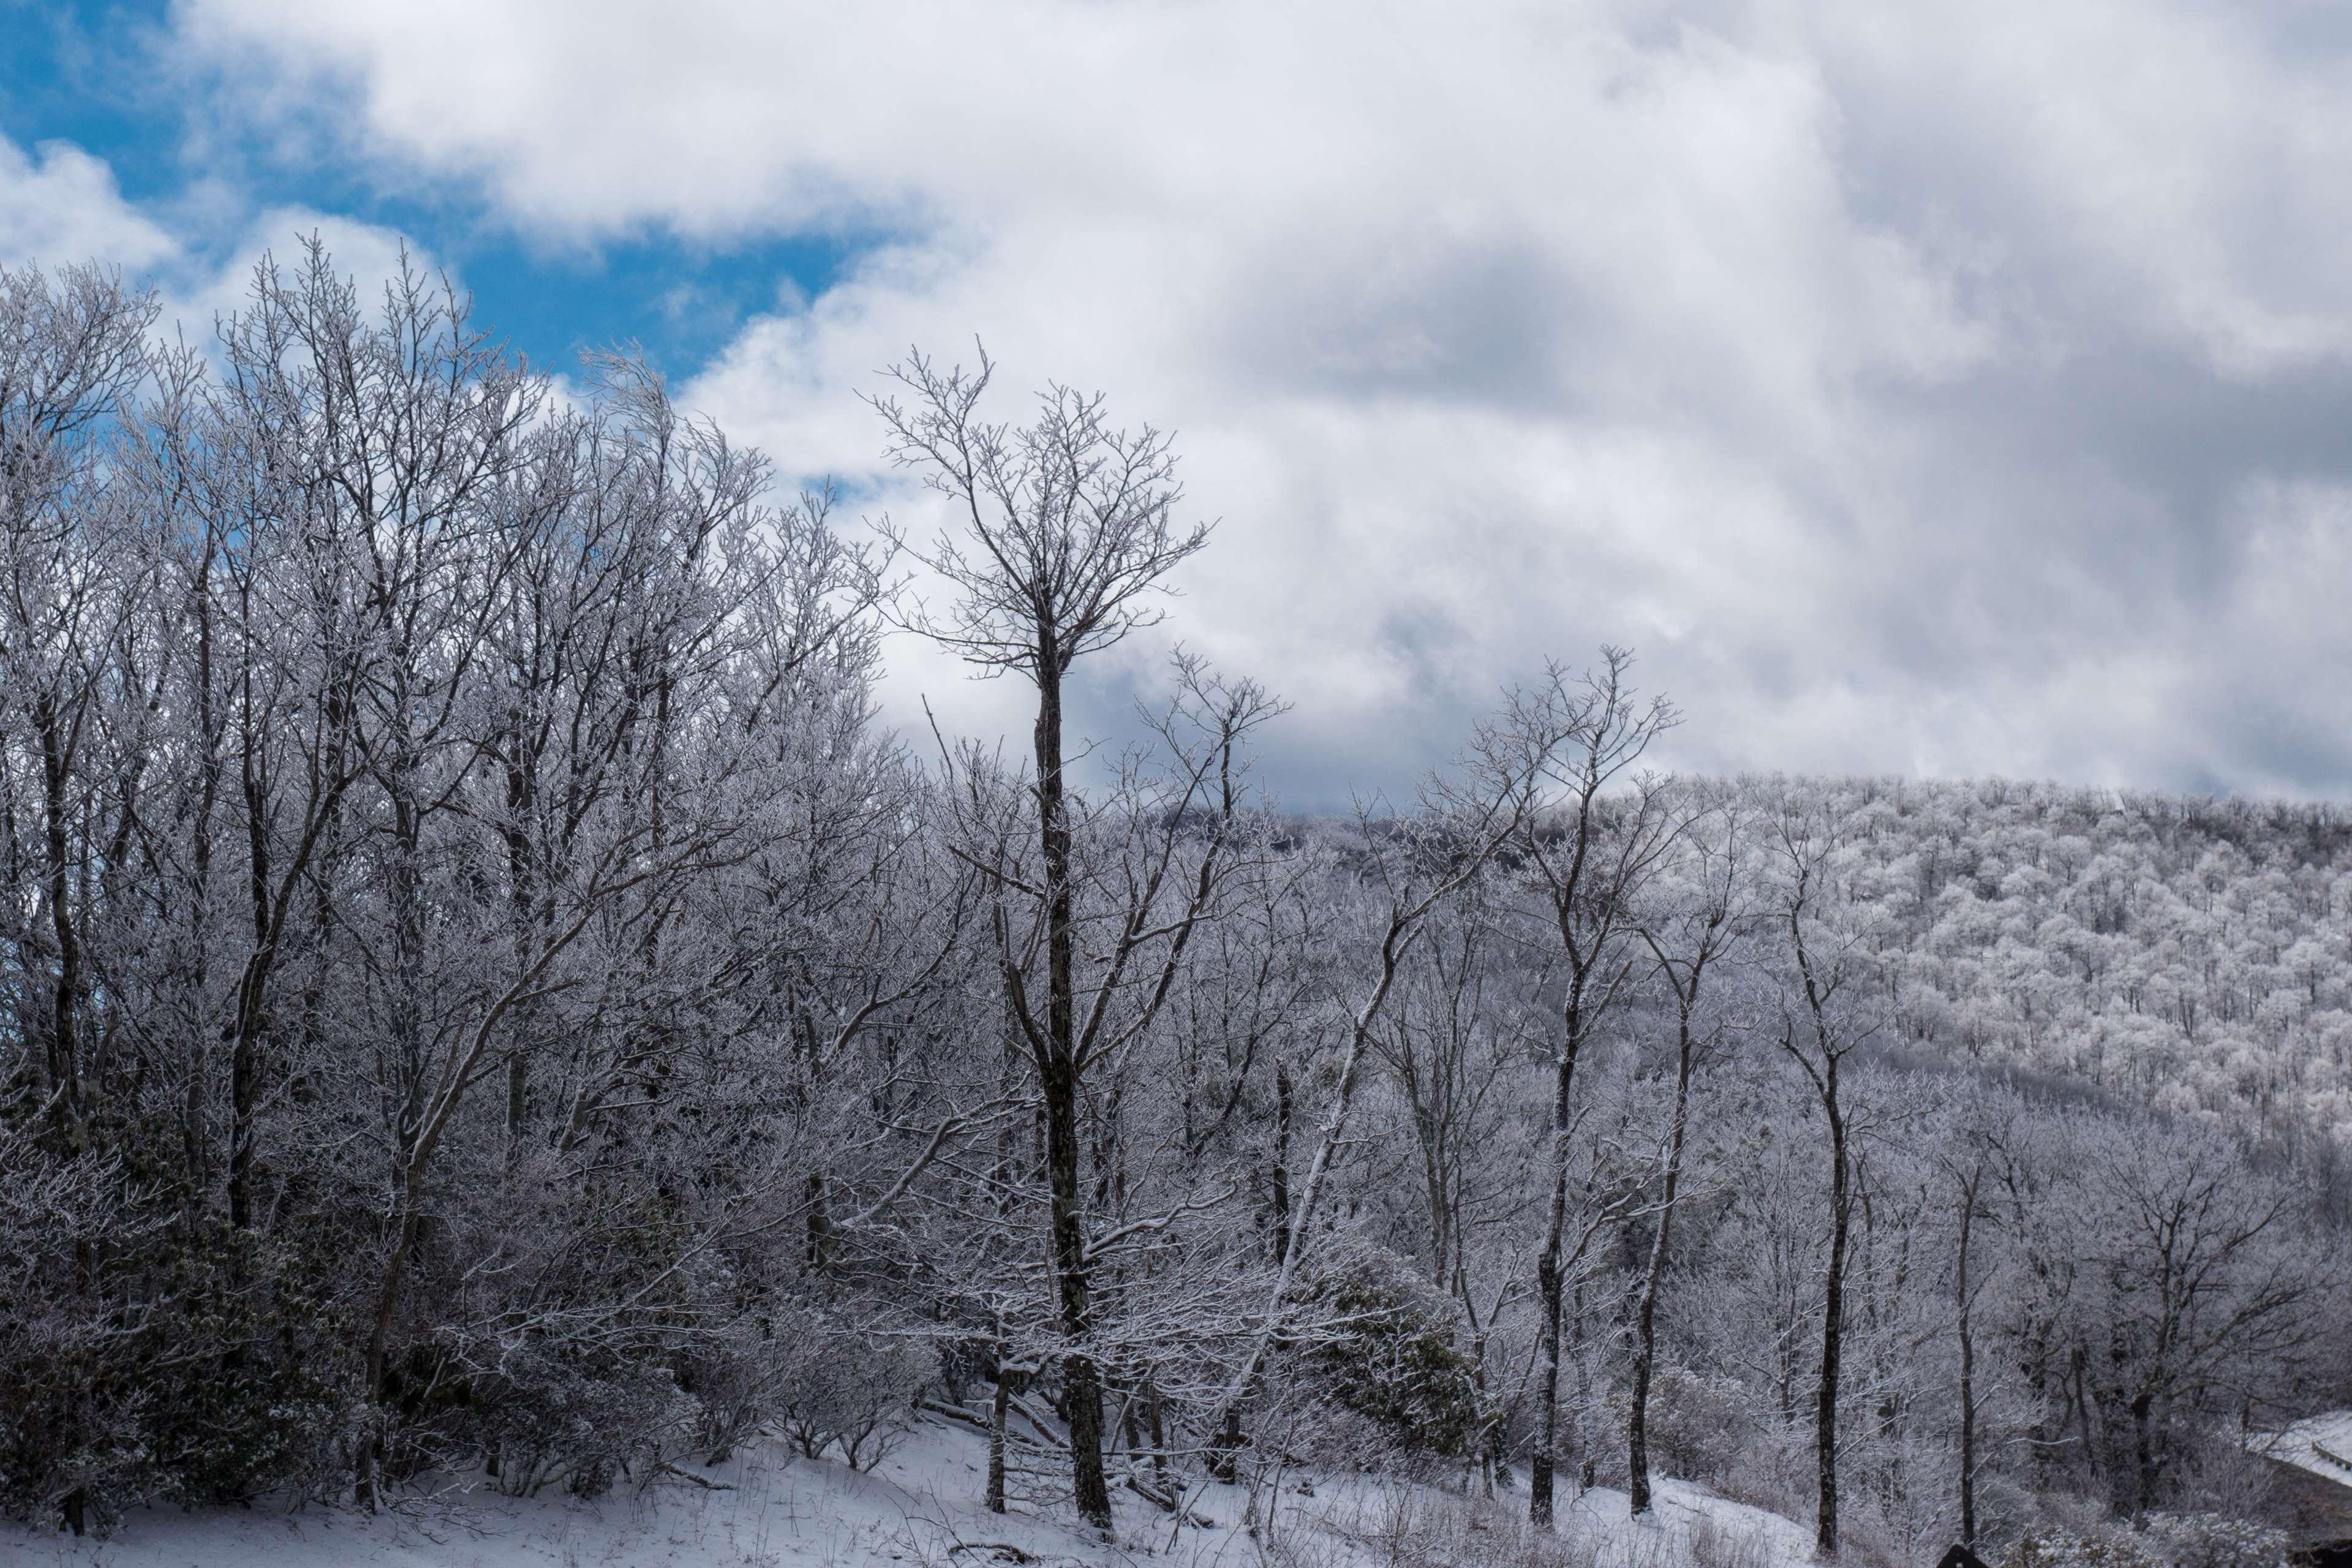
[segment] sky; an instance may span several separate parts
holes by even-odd
[[[1212,544],[1178,573],[1163,623],[1091,661],[1076,723],[1113,745],[1177,644],[1294,704],[1263,742],[1262,777],[1289,805],[1399,792],[1455,748],[1508,683],[1618,643],[1687,716],[1658,757],[1679,770],[2022,776],[2111,786],[2344,797],[2352,786],[2352,16],[2333,1],[1988,0],[1963,8],[1853,0],[870,0],[854,6],[742,0],[164,1],[0,4],[0,265],[102,258],[152,281],[191,336],[206,335],[259,254],[316,231],[353,274],[382,273],[402,246],[450,273],[520,353],[561,373],[585,346],[635,340],[692,406],[773,456],[783,485],[835,477],[850,531],[887,512],[919,534],[939,521],[927,498],[883,466],[877,420],[858,400],[912,346],[953,362],[984,341],[1011,419],[1048,380],[1106,393],[1115,418],[1174,430],[1191,516],[1217,522]],[[903,637],[890,644],[886,711],[982,736],[1024,732],[1024,696]]]

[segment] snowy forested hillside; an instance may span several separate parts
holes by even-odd
[[[2352,1134],[2352,815],[2338,805],[2190,799],[2005,783],[1945,784],[1878,781],[1811,786],[1852,824],[1859,852],[1848,895],[1868,904],[1881,922],[1872,942],[1886,957],[1895,1034],[1948,1057],[2067,1076],[2167,1110],[2215,1112],[2234,1122]]]
[[[425,279],[364,300],[320,255],[270,271],[204,353],[154,339],[152,303],[97,271],[0,273],[0,1510],[37,1532],[147,1528],[152,1507],[322,1502],[383,1514],[447,1484],[517,1499],[668,1497],[729,1463],[875,1469],[913,1428],[971,1451],[934,1477],[961,1514],[1026,1513],[1088,1540],[1351,1472],[1503,1509],[1550,1541],[1596,1486],[1654,1521],[1667,1475],[1800,1521],[1819,1552],[1909,1563],[1965,1538],[1993,1554],[2134,1524],[2131,1551],[2185,1568],[2276,1559],[2270,1467],[2248,1437],[2347,1402],[2347,973],[2344,814],[1990,785],[1673,780],[1645,767],[1675,710],[1637,689],[1630,654],[1528,673],[1403,809],[1302,822],[1260,799],[1248,757],[1283,704],[1246,675],[1174,658],[1115,761],[1065,730],[1065,683],[1161,611],[1156,590],[1210,535],[1182,521],[1170,441],[1062,388],[1016,426],[988,423],[988,376],[910,359],[872,413],[889,453],[955,502],[945,535],[845,531],[626,358],[595,359],[567,390],[509,360]],[[925,637],[1034,694],[1035,727],[1001,750],[890,734],[872,704],[887,636]]]

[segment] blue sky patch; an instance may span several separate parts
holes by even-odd
[[[469,183],[406,183],[398,190],[329,152],[289,157],[284,138],[236,134],[236,120],[215,115],[194,135],[191,110],[209,81],[168,64],[168,7],[159,0],[75,0],[55,5],[0,0],[0,134],[26,148],[66,141],[109,164],[125,198],[175,237],[193,258],[218,265],[257,238],[286,252],[297,235],[256,235],[256,216],[278,207],[299,206],[394,230],[453,270],[476,299],[478,320],[538,364],[566,372],[584,349],[635,340],[674,377],[690,377],[727,345],[751,317],[791,307],[826,290],[876,238],[859,235],[757,236],[722,243],[684,240],[656,228],[591,243],[552,244],[506,223]]]

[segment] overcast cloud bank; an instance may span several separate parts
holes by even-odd
[[[877,467],[879,428],[854,395],[914,343],[952,359],[979,333],[1006,369],[1006,416],[1047,376],[1105,389],[1126,417],[1175,427],[1196,510],[1224,521],[1161,632],[1293,699],[1268,763],[1286,797],[1328,804],[1352,783],[1395,788],[1443,752],[1515,672],[1619,641],[1691,714],[1669,759],[1682,767],[2042,775],[2089,783],[2336,795],[2352,785],[2352,701],[2345,680],[2352,289],[2347,27],[2322,7],[1991,4],[1955,15],[1856,5],[1303,5],[1032,4],[786,10],[722,2],[668,16],[604,3],[321,7],[289,0],[191,0],[157,37],[176,73],[191,155],[231,135],[389,187],[446,186],[552,246],[663,233],[686,245],[803,231],[884,235],[813,300],[786,289],[687,385],[688,398],[799,475],[840,474],[859,509],[918,520],[923,500]],[[0,146],[0,255],[103,255],[160,273],[200,321],[236,284],[71,145]],[[967,731],[1018,730],[1017,693],[978,685],[909,642],[893,651],[900,717],[927,691]],[[1089,722],[1112,732],[1118,693],[1150,679],[1158,649],[1139,640],[1101,672]],[[243,212],[245,252],[334,213]],[[332,235],[347,264],[380,267],[393,237],[351,223]]]

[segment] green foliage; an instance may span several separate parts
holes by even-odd
[[[156,1462],[168,1479],[163,1496],[185,1502],[243,1500],[286,1486],[307,1488],[329,1475],[359,1403],[361,1379],[352,1325],[331,1292],[331,1263],[300,1235],[266,1238],[231,1227],[222,1216],[207,1212],[181,1220],[152,1317],[155,1352],[142,1366],[154,1415],[148,1427]]]
[[[2001,1568],[2286,1568],[2289,1541],[2284,1532],[2257,1523],[2210,1513],[2179,1514],[2150,1512],[2134,1528],[2119,1525],[2080,1533],[2042,1526],[2022,1534],[2003,1559]]]
[[[2165,1568],[2162,1561],[2150,1550],[2151,1542],[2126,1530],[2107,1530],[2079,1533],[2055,1527],[2038,1527],[2022,1533],[2001,1560],[2000,1568]]]
[[[1363,1247],[1334,1258],[1294,1293],[1303,1319],[1297,1343],[1315,1377],[1337,1402],[1388,1431],[1403,1452],[1460,1458],[1472,1451],[1486,1423],[1487,1407],[1477,1387],[1475,1364],[1457,1342],[1455,1304],[1417,1278],[1407,1261],[1381,1249]]]
[[[67,1513],[102,1531],[129,1507],[157,1501],[199,1504],[249,1500],[268,1492],[309,1490],[332,1473],[359,1395],[348,1325],[325,1290],[327,1261],[305,1249],[299,1236],[267,1239],[235,1228],[212,1211],[161,1208],[152,1193],[121,1194],[110,1214],[117,1237],[71,1237],[26,1282],[38,1310],[20,1314],[1,1300],[0,1512],[28,1521]]]
[[[2285,1532],[2245,1520],[2230,1518],[2212,1513],[2177,1514],[2155,1512],[2144,1517],[2142,1529],[2171,1568],[2284,1568],[2288,1561],[2289,1542]]]
[[[530,1495],[558,1481],[574,1496],[602,1495],[639,1457],[658,1456],[665,1436],[683,1437],[695,1424],[699,1408],[665,1369],[539,1332],[517,1337],[491,1371],[478,1373],[466,1382],[470,1433],[495,1469],[499,1489],[513,1495]]]

